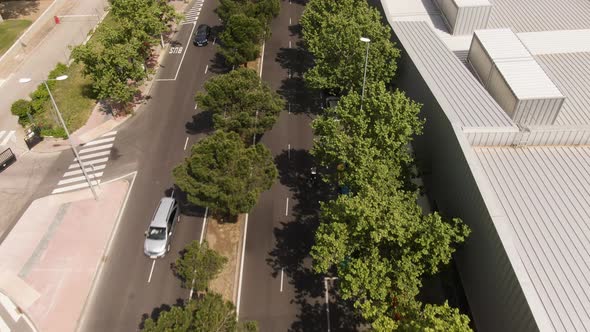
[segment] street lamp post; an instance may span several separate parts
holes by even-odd
[[[366,77],[367,72],[368,56],[369,49],[370,39],[365,37],[360,37],[360,41],[366,43],[366,54],[365,59],[364,74],[362,90],[360,110],[362,111],[363,102],[364,98],[365,91]]]
[[[92,183],[86,171],[85,165],[78,153],[71,139],[69,132],[60,112],[54,99],[46,80],[41,80],[46,88],[50,97],[53,106],[57,114],[58,118],[60,122],[63,127],[67,137],[68,142],[82,170],[82,172],[90,188],[95,200],[98,200],[98,196]],[[59,81],[67,79],[68,77],[67,75],[63,75],[52,79]],[[33,80],[29,78],[21,78],[18,83],[27,83]]]

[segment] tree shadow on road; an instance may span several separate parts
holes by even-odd
[[[35,13],[39,11],[39,1],[7,1],[0,4],[0,14],[3,19],[17,19],[23,16],[28,16]]]
[[[207,134],[213,132],[214,128],[213,127],[213,116],[212,112],[208,111],[202,111],[192,116],[192,121],[185,123],[186,133],[192,135],[203,134]]]
[[[314,243],[315,232],[319,224],[319,216],[320,200],[330,197],[333,189],[316,176],[311,175],[311,169],[314,165],[312,156],[305,150],[285,151],[276,157],[275,161],[279,172],[279,181],[284,185],[289,188],[296,203],[291,210],[293,218],[290,222],[282,222],[280,227],[274,229],[276,243],[274,248],[269,254],[267,262],[272,269],[275,276],[282,270],[288,275],[289,281],[295,288],[295,298],[293,302],[299,306],[300,310],[289,331],[325,331],[327,327],[327,316],[324,296],[325,292],[324,283],[324,276],[316,273],[312,269],[312,260],[310,256],[310,251]],[[330,302],[330,311],[334,311],[336,319],[332,319],[332,326],[334,331],[354,331],[358,319],[348,309],[349,305],[344,301]]]
[[[170,311],[173,307],[168,304],[163,304],[158,307],[154,308],[151,313],[144,313],[142,316],[141,321],[138,326],[140,331],[141,330],[145,327],[145,321],[149,318],[150,318],[155,321],[158,319],[161,313],[166,311]],[[184,300],[180,298],[178,298],[173,306],[178,306],[182,307],[184,304]]]
[[[279,51],[275,60],[280,64],[282,68],[289,70],[290,76],[283,80],[278,92],[287,102],[289,111],[293,113],[299,114],[303,113],[308,114],[316,114],[321,111],[322,104],[319,90],[312,89],[306,86],[303,75],[313,64],[313,59],[309,52],[303,47],[302,42],[297,42],[296,48],[281,48]]]

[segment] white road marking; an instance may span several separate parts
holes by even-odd
[[[110,155],[111,151],[109,149],[108,151],[104,151],[88,154],[80,156],[80,159],[83,160],[90,159],[102,156],[106,156]],[[75,158],[74,161],[76,161],[79,159]]]
[[[199,243],[202,244],[204,237],[205,230],[207,218],[208,212],[208,207],[206,207],[206,210],[204,215],[202,228],[200,238]]]
[[[261,57],[260,70],[260,77],[262,77],[263,65],[264,60],[265,46],[265,42],[263,42]]]
[[[292,20],[290,16],[289,21],[289,25],[292,25]]]
[[[109,149],[114,145],[112,144],[105,144],[107,145],[102,145],[94,147],[85,148],[79,151],[77,151],[81,154],[97,151],[105,149]]]
[[[85,182],[74,185],[57,188],[52,191],[52,194],[55,194],[69,191],[89,187],[88,182],[85,181]],[[96,181],[91,181],[92,185],[95,186],[99,184],[100,184],[100,180]]]
[[[0,144],[1,145],[6,145],[11,138],[13,142],[16,142],[16,135],[15,137],[16,131],[12,130],[14,131],[9,131]],[[3,136],[6,131],[1,131],[0,134],[0,138]]]
[[[148,283],[150,283],[151,279],[154,269],[156,260],[154,258],[153,261],[149,275],[147,282]]]
[[[68,184],[85,180],[85,177],[83,176],[77,176],[79,177],[70,178],[59,181],[57,185],[59,186],[64,184]],[[90,179],[96,179],[97,177],[101,177],[103,174],[103,172],[99,172],[95,173],[87,173]]]
[[[245,250],[247,231],[249,214],[247,212],[245,219],[244,233],[242,247],[242,254],[240,268],[239,280],[238,289],[238,295],[236,303],[236,317],[239,318],[239,314],[241,298],[242,281],[243,273],[244,262]]]
[[[187,51],[188,47],[185,47],[179,64],[175,75],[174,78],[160,79],[156,79],[156,81],[175,81],[177,78]],[[193,25],[187,41],[184,45],[189,45],[191,39],[193,35],[194,30],[196,26],[196,22],[191,22],[193,23],[188,23]]]
[[[197,110],[198,105],[199,104],[195,103],[194,110]]]
[[[208,72],[208,64],[206,65],[205,74]]]
[[[291,106],[289,102],[288,105],[288,114],[292,113],[290,112]]]
[[[208,207],[206,207],[206,208],[203,220],[203,224],[200,236],[199,243],[199,244],[203,244],[205,229],[208,212]],[[195,279],[192,280],[191,288],[190,290],[188,299],[190,300],[191,299],[194,292],[194,285]]]
[[[83,145],[83,147],[85,147],[107,143],[113,142],[115,139],[115,137],[107,137],[109,138],[100,139],[89,142]]]
[[[288,144],[288,159],[290,159],[291,146],[292,145]]]
[[[289,48],[292,48],[292,43],[290,39],[289,42]]]
[[[187,137],[184,145],[184,150],[186,150],[189,138],[190,137]]]
[[[106,165],[105,164],[96,166],[93,168],[87,164],[86,165],[86,172],[91,172],[94,170],[101,170],[105,169]],[[83,173],[81,169],[77,169],[79,170],[69,171],[65,173],[64,173],[63,177],[68,177],[74,175],[82,174]],[[79,166],[78,164],[75,165]]]
[[[112,131],[110,132],[109,132],[101,136],[102,137],[113,136],[117,134],[117,131]]]
[[[105,163],[107,162],[109,158],[107,156],[106,158],[102,158],[93,160],[92,161],[91,163],[95,165],[98,164]],[[69,166],[68,169],[80,168],[80,166],[78,163],[74,163]]]
[[[216,42],[216,37],[214,37],[213,44],[214,46]]]
[[[285,215],[286,216],[288,216],[289,204],[289,197],[287,197],[286,200]]]
[[[284,274],[284,270],[285,269],[281,268],[281,272],[280,287],[280,292],[283,292],[283,286]]]

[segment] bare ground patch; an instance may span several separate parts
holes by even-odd
[[[220,254],[226,257],[228,261],[219,275],[209,284],[209,290],[215,292],[220,293],[224,299],[231,301],[235,303],[237,292],[237,280],[238,276],[242,243],[242,237],[245,215],[240,215],[236,223],[220,223],[212,218],[208,218],[206,238],[210,248],[216,251]]]

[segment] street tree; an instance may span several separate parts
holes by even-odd
[[[196,96],[196,101],[201,108],[213,113],[214,129],[237,132],[246,142],[252,142],[253,133],[259,135],[272,128],[285,104],[284,100],[265,83],[261,81],[256,72],[250,69],[241,68],[222,75],[216,76],[205,83],[205,92],[199,92]]]
[[[392,92],[388,91],[383,82],[368,83],[361,110],[361,95],[354,91],[341,98],[337,106],[328,108],[319,116],[314,121],[312,125],[316,136],[312,152],[319,164],[326,168],[333,169],[338,165],[347,165],[342,172],[337,173],[339,180],[345,182],[355,190],[363,183],[367,183],[376,176],[388,174],[383,181],[388,178],[392,181],[397,180],[406,185],[412,179],[413,161],[412,155],[409,150],[409,146],[414,136],[421,133],[423,121],[418,118],[421,105],[411,100],[402,92],[398,90]],[[376,172],[376,168],[383,168],[383,173]]]
[[[369,185],[353,195],[341,195],[335,200],[321,204],[321,223],[315,235],[315,243],[310,253],[314,261],[314,270],[319,273],[334,271],[339,279],[339,290],[343,299],[351,300],[364,318],[378,327],[396,327],[396,321],[403,317],[416,313],[419,309],[419,303],[415,299],[421,287],[421,277],[425,274],[433,274],[438,272],[440,266],[449,262],[456,246],[464,241],[471,230],[458,219],[443,220],[437,212],[423,216],[421,208],[416,204],[416,193],[400,191],[394,193],[381,191]]]
[[[198,291],[206,290],[210,281],[218,275],[227,261],[227,258],[221,255],[215,251],[209,248],[207,242],[203,242],[203,244],[199,244],[199,241],[195,240],[186,246],[181,256],[177,260],[174,266],[175,272],[182,281],[183,288],[193,288]]]
[[[230,301],[224,300],[220,294],[212,293],[208,293],[198,300],[189,300],[184,306],[173,306],[170,310],[161,312],[157,320],[149,318],[145,321],[142,331],[147,332],[209,332],[213,331],[222,332],[254,332],[258,331],[256,323],[252,322],[248,322],[238,323],[235,307]]]
[[[163,33],[169,29],[168,24],[179,19],[180,15],[176,13],[175,9],[164,0],[111,0],[111,13],[116,17],[117,25],[123,32],[127,40],[136,39],[144,43],[153,44],[159,37]]]
[[[260,54],[261,50],[261,42],[263,38],[263,26],[257,18],[250,17],[241,13],[230,16],[225,26],[223,31],[220,35],[221,43],[221,54],[225,59],[228,65],[237,66],[245,64],[246,62],[255,60]]]
[[[216,10],[217,13],[224,25],[228,22],[231,16],[242,13],[249,17],[258,19],[262,26],[266,29],[273,17],[277,16],[280,10],[280,2],[277,0],[221,0],[220,4]]]
[[[173,175],[177,186],[186,193],[189,202],[196,205],[209,208],[212,213],[220,217],[229,217],[248,212],[256,203],[261,192],[270,188],[278,173],[271,154],[267,148],[260,144],[247,147],[237,133],[217,131],[214,134],[201,140],[191,148],[191,155],[173,170]]]
[[[414,317],[410,319],[405,319],[401,320],[397,331],[404,332],[420,332],[424,331],[435,332],[445,332],[449,331],[456,332],[471,332],[472,330],[469,325],[469,317],[463,314],[461,314],[459,310],[448,305],[448,301],[443,304],[439,305],[426,304],[424,308]]]
[[[124,104],[130,102],[138,90],[137,83],[144,79],[146,75],[143,66],[143,61],[138,52],[140,46],[136,43],[116,43],[102,47],[96,47],[92,44],[81,45],[73,49],[72,56],[76,62],[84,64],[83,74],[91,78],[93,82],[92,87],[98,99],[105,100],[112,104]]]
[[[350,91],[361,91],[366,55],[366,43],[360,41],[360,36],[370,38],[366,79],[368,83],[382,81],[388,83],[393,77],[397,68],[396,61],[400,53],[391,40],[391,27],[383,24],[381,16],[377,9],[370,6],[366,1],[348,0],[331,1],[317,0],[310,0],[301,19],[303,38],[310,52],[314,58],[314,66],[303,76],[311,88],[325,89],[337,94],[341,94]]]

